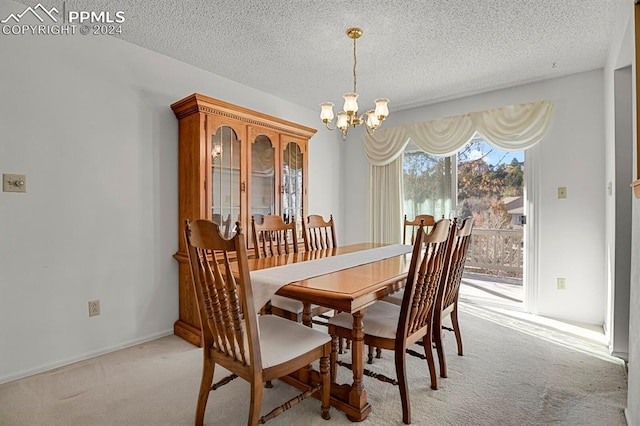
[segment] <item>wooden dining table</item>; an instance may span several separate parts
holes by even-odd
[[[367,307],[401,288],[408,273],[411,254],[407,253],[340,270],[287,284],[278,290],[276,294],[301,301],[305,306],[303,318],[304,323],[311,326],[310,305],[313,304],[352,314],[353,321],[351,349],[353,380],[352,384],[338,384],[332,378],[331,397],[331,405],[344,412],[353,421],[363,421],[371,411],[363,381],[364,361],[364,336],[363,319]],[[333,256],[380,247],[385,244],[367,243],[361,243],[329,249],[305,252],[258,259],[249,259],[248,266],[251,271],[307,261],[324,257]],[[307,370],[282,379],[300,389],[307,389],[310,383],[320,379],[316,371]],[[336,349],[334,340],[332,350]]]

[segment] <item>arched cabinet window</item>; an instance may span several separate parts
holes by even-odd
[[[236,133],[230,126],[220,126],[211,138],[212,165],[211,170],[211,220],[221,225],[225,238],[232,238],[235,224],[241,217],[241,162],[242,150],[240,141]]]
[[[277,163],[276,158],[278,139],[278,134],[265,129],[255,128],[250,128],[249,133],[251,142],[250,171],[250,182],[249,195],[250,213],[247,225],[247,237],[249,240],[249,247],[253,244],[251,232],[249,228],[251,225],[250,221],[253,216],[258,223],[261,223],[265,215],[273,214],[277,214],[278,208],[276,201],[276,175]]]
[[[293,221],[297,223],[298,231],[301,236],[302,229],[302,222],[306,208],[306,144],[301,141],[292,141],[286,142],[287,138],[283,144],[282,159],[282,174],[281,189],[282,217],[287,224]]]

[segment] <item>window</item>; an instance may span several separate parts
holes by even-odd
[[[522,224],[523,211],[524,170],[523,151],[511,152],[502,151],[487,144],[480,136],[476,135],[453,156],[443,157],[426,153],[410,141],[405,148],[403,164],[403,211],[410,219],[419,214],[430,214],[436,218],[457,216],[462,217],[473,216],[477,227],[495,229],[509,229]]]
[[[410,220],[418,214],[430,214],[436,218],[449,217],[450,213],[454,208],[455,192],[451,189],[455,188],[455,155],[450,157],[442,157],[429,154],[417,147],[413,142],[409,141],[404,152],[403,173],[404,212]]]
[[[524,151],[506,152],[489,145],[480,137],[476,136],[458,152],[458,163],[457,168],[458,188],[456,211],[459,217],[473,216],[476,228],[495,229],[520,229],[523,223],[524,187]]]

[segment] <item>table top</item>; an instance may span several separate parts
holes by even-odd
[[[277,294],[299,300],[350,313],[358,311],[404,286],[404,282],[409,268],[411,253],[381,260],[288,284],[279,289]],[[257,270],[315,259],[322,257],[332,256],[384,246],[384,244],[370,243],[361,243],[325,250],[321,250],[257,259],[248,259],[249,270]]]

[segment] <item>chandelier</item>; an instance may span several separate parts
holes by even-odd
[[[361,37],[363,33],[362,29],[356,27],[347,29],[346,35],[353,40],[353,92],[343,94],[344,102],[343,111],[338,113],[335,126],[331,129],[330,124],[334,117],[333,106],[333,102],[325,102],[320,104],[321,108],[320,118],[329,130],[339,129],[342,133],[343,139],[347,138],[350,127],[358,127],[364,123],[366,129],[369,134],[373,134],[389,114],[388,105],[388,99],[380,98],[375,100],[375,109],[369,110],[358,116],[358,109],[356,84],[357,80],[356,75],[356,66],[357,62],[356,51],[356,45],[357,39]]]

